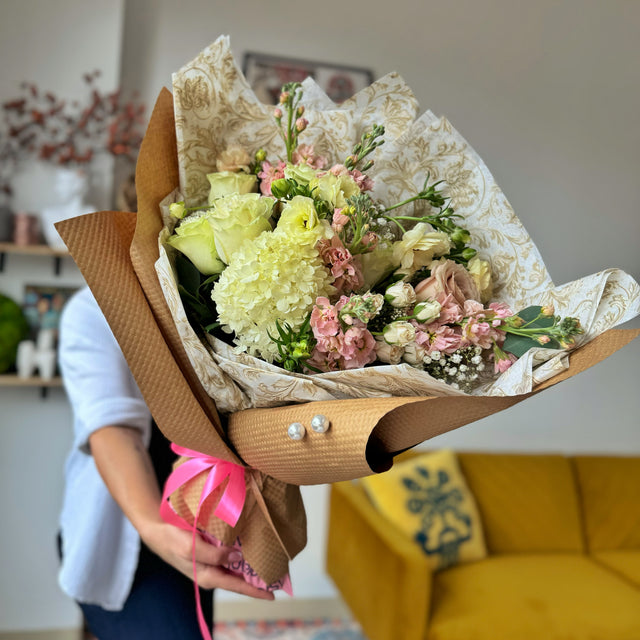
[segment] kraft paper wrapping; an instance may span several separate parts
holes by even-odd
[[[527,356],[505,385],[483,389],[483,395],[463,395],[437,384],[427,390],[417,383],[390,384],[398,372],[363,370],[354,381],[332,381],[330,374],[317,386],[304,376],[284,374],[269,365],[235,355],[228,346],[203,343],[179,315],[181,304],[172,297],[170,260],[158,242],[164,227],[160,204],[179,189],[191,200],[202,199],[203,177],[215,167],[215,157],[229,142],[243,143],[243,122],[258,122],[272,108],[257,104],[232,60],[226,39],[220,39],[174,79],[174,97],[165,89],[159,95],[140,153],[136,174],[139,213],[104,211],[58,223],[58,229],[108,320],[155,420],[167,438],[184,447],[250,467],[247,507],[234,531],[211,516],[215,498],[205,507],[206,529],[227,543],[240,532],[246,559],[267,583],[283,577],[288,561],[305,546],[305,518],[298,485],[325,483],[356,478],[390,468],[395,454],[435,436],[500,411],[590,367],[630,342],[640,331],[607,329],[636,315],[640,304],[637,283],[617,269],[555,289],[536,249],[482,163],[468,148],[452,149],[451,140],[459,140],[448,123],[428,113],[415,121],[416,101],[398,76],[393,73],[336,111],[315,85],[307,83],[305,96],[328,113],[316,123],[316,141],[328,156],[343,156],[338,139],[348,146],[382,109],[387,113],[388,148],[417,163],[426,138],[438,149],[475,159],[476,175],[460,162],[461,177],[444,176],[453,186],[456,208],[476,221],[468,226],[499,272],[497,298],[519,307],[533,300],[554,301],[558,312],[568,316],[563,301],[581,298],[577,314],[588,329],[582,345],[570,354],[554,352]],[[187,134],[201,135],[208,125],[205,115],[227,107],[233,99],[233,117],[216,121],[222,137],[211,136],[205,154]],[[332,426],[325,435],[308,430],[304,440],[296,442],[287,437],[287,426],[295,420],[307,425],[318,412],[327,416]],[[171,498],[173,506],[187,519],[195,510],[196,483]],[[202,86],[213,65],[239,89],[239,94],[226,94],[219,85]],[[280,152],[275,132],[266,123],[255,133],[254,143],[275,153]],[[395,200],[403,190],[381,161],[377,179]],[[260,398],[273,393],[273,387],[256,393],[262,374],[277,388],[280,406],[260,406]],[[185,160],[185,152],[213,163],[207,170]],[[200,129],[185,118],[185,104],[201,118]],[[337,122],[342,128],[334,138],[322,133]],[[488,219],[502,221],[501,231],[492,232]],[[360,113],[357,127],[350,127],[348,119]],[[513,262],[505,247],[525,260]],[[483,206],[472,207],[476,195]],[[407,366],[400,376],[414,374]]]

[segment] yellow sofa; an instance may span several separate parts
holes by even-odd
[[[368,498],[360,482],[341,482],[331,487],[326,569],[370,640],[640,640],[640,457],[614,457],[459,453],[458,461],[481,514],[488,557],[432,573],[426,556],[415,543],[382,518]]]

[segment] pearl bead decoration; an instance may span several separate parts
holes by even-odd
[[[317,414],[312,418],[311,422],[311,426],[314,432],[321,433],[327,432],[330,427],[330,421],[326,416],[321,414]]]
[[[301,440],[305,437],[306,431],[304,425],[298,422],[295,422],[290,424],[287,431],[288,435],[292,440],[297,441]]]

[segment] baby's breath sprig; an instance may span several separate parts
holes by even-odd
[[[277,346],[280,357],[278,361],[281,366],[288,371],[297,372],[301,372],[306,369],[319,373],[319,370],[315,369],[307,364],[307,360],[311,357],[316,341],[310,326],[310,322],[311,314],[309,314],[303,324],[296,330],[292,328],[289,324],[285,322],[281,324],[279,320],[276,320],[277,338],[268,333],[270,338]]]
[[[423,359],[423,369],[433,377],[444,382],[469,394],[478,383],[485,370],[485,363],[482,356],[482,350],[480,346],[472,345],[458,349],[450,355],[445,352],[433,351]]]
[[[385,129],[383,125],[374,124],[371,129],[362,134],[360,142],[355,145],[350,156],[344,162],[345,167],[349,170],[356,169],[358,165],[362,162],[364,158],[370,154],[378,147],[384,144],[384,140],[380,139],[385,134]],[[359,169],[364,173],[373,166],[374,162],[371,158]]]
[[[293,154],[298,145],[298,137],[301,132],[305,130],[308,125],[308,120],[303,117],[305,109],[300,103],[303,95],[303,91],[300,83],[296,82],[292,82],[283,85],[279,100],[279,104],[274,111],[274,117],[278,126],[286,146],[288,162],[292,162]],[[282,125],[283,115],[282,107],[286,112],[286,126]]]

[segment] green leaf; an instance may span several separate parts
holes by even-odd
[[[530,349],[534,347],[543,348],[557,349],[561,348],[560,344],[553,338],[546,344],[542,345],[536,340],[530,337],[517,335],[508,333],[502,348],[519,358],[523,355]],[[516,314],[524,320],[527,329],[534,328],[540,328],[542,329],[552,327],[554,323],[554,318],[549,316],[542,316],[538,318],[541,312],[542,306],[531,306]]]
[[[178,282],[187,291],[197,298],[198,292],[201,282],[201,275],[193,263],[181,254],[177,254],[176,257],[175,264]]]
[[[532,306],[526,308],[518,313],[517,315],[524,320],[528,328],[544,328],[552,326],[554,322],[553,317],[545,316],[537,317],[541,314],[542,306]]]

